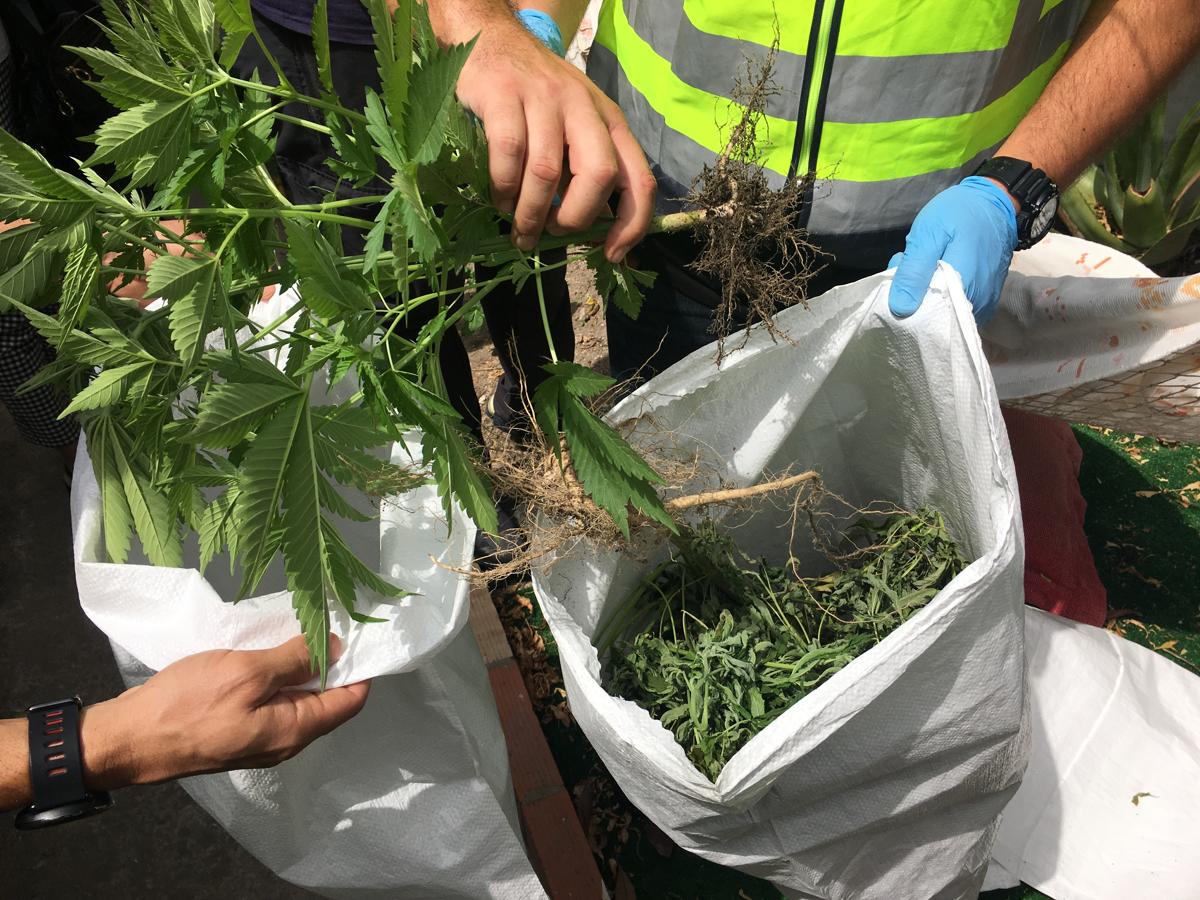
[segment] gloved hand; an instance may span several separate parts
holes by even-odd
[[[977,323],[984,324],[995,311],[1017,241],[1016,211],[1008,193],[997,183],[985,177],[971,176],[935,196],[918,214],[907,237],[905,251],[894,256],[888,267],[898,267],[889,296],[889,308],[896,317],[907,317],[918,309],[927,291],[939,260],[945,260],[960,274]]]
[[[559,57],[565,57],[566,49],[564,45],[560,29],[554,19],[548,14],[539,10],[521,9],[516,12],[516,16],[525,28],[544,45]]]

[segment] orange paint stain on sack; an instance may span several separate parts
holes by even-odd
[[[1118,347],[1120,342],[1119,336],[1115,335],[1111,335],[1109,341],[1109,345],[1114,348]]]
[[[1084,367],[1086,362],[1086,358],[1081,358],[1079,362],[1076,370],[1075,377],[1077,380],[1081,378]]]
[[[1195,275],[1185,281],[1181,288],[1182,293],[1195,299],[1200,299],[1200,275]]]

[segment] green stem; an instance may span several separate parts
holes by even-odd
[[[287,114],[283,113],[277,113],[275,119],[299,126],[328,136],[333,134],[332,130],[324,125]]]
[[[293,90],[277,86],[267,85],[229,76],[228,82],[246,89],[258,91],[274,96],[322,109],[347,118],[366,123],[366,118],[363,114],[347,109],[341,105],[312,96],[301,94]]]
[[[535,275],[536,288],[541,318],[547,343],[548,350],[552,364],[558,364],[558,360],[550,326],[544,292],[542,276],[543,272],[540,256],[540,251],[535,250],[533,256],[536,268]]]

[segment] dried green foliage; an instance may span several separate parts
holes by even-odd
[[[915,513],[899,513],[881,521],[863,520],[851,528],[835,557],[849,566],[817,577],[797,577],[794,560],[783,567],[749,559],[709,521],[672,538],[670,556],[647,576],[596,638],[610,692],[641,705],[671,730],[697,768],[714,781],[735,752],[796,702],[884,638],[926,604],[967,565],[937,512],[924,508]]]

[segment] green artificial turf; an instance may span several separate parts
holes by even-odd
[[[1200,578],[1200,449],[1080,426],[1075,429],[1084,454],[1080,482],[1088,507],[1085,528],[1116,619],[1108,627],[1200,673],[1200,604],[1196,601]],[[577,725],[544,713],[544,730],[569,792],[595,794],[589,838],[609,879],[616,863],[630,879],[638,897],[659,900],[776,900],[783,895],[766,882],[714,864],[671,846],[625,801]],[[559,672],[557,648],[529,592],[519,614],[545,643],[545,661],[550,671]],[[1027,886],[982,894],[983,900],[1048,900],[1045,895]]]

